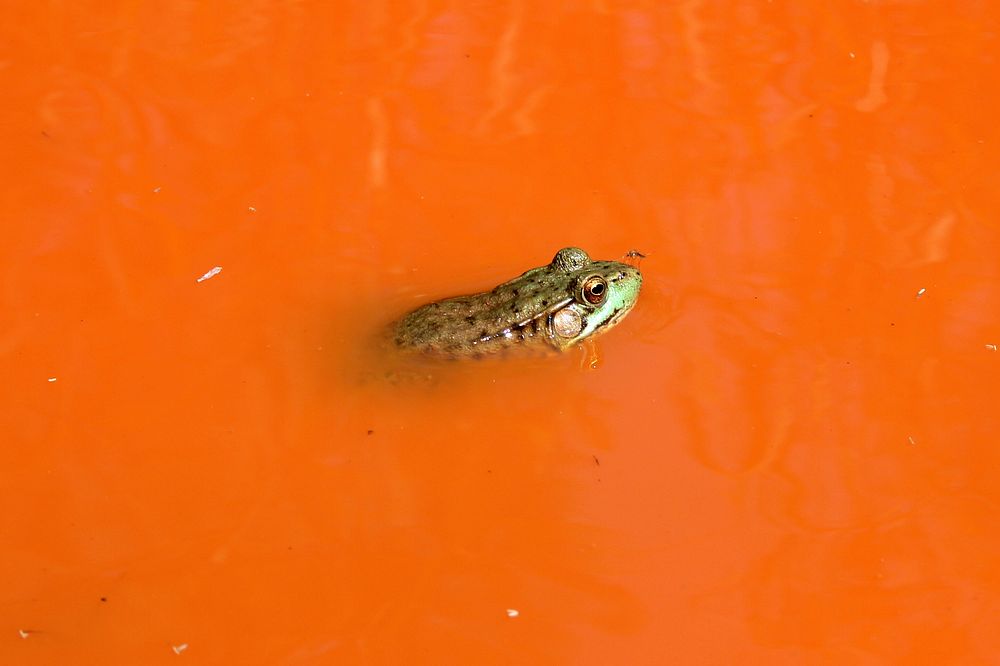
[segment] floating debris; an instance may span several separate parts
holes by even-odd
[[[172,646],[172,650],[173,650],[175,654],[179,655],[183,652],[188,648],[188,644],[184,643],[176,646]]]
[[[47,382],[52,383],[56,382],[58,378],[54,377],[49,377],[47,380]]]
[[[256,213],[257,211],[256,207],[252,206],[248,206],[248,209],[250,213]]]
[[[511,618],[515,618],[519,616],[519,611],[518,611],[514,609],[507,609],[506,612],[507,616]]]
[[[27,639],[30,635],[31,633],[32,632],[20,629],[19,628],[18,633],[22,639]]]
[[[908,436],[908,440],[911,445],[916,445],[916,441],[915,440],[912,436]]]
[[[218,274],[222,271],[222,266],[216,266],[197,279],[198,283],[202,282],[211,278]]]
[[[158,193],[161,191],[161,187],[158,186],[151,191],[154,193]]]
[[[926,288],[921,288],[917,291],[916,296],[917,298],[921,297],[926,291]]]
[[[998,349],[998,345],[996,344],[987,344],[985,345],[986,349],[993,351],[997,351]]]

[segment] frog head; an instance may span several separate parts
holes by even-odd
[[[563,272],[570,278],[568,282],[571,300],[564,301],[562,305],[548,314],[548,327],[551,341],[557,348],[564,349],[583,340],[610,330],[623,319],[636,303],[642,282],[642,275],[637,268],[615,261],[592,261],[585,251],[578,248],[568,247],[558,251],[550,265],[551,269]]]

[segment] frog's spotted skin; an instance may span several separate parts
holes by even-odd
[[[394,328],[393,335],[396,346],[444,356],[474,356],[498,352],[509,348],[543,346],[563,350],[587,338],[600,334],[616,325],[635,304],[642,281],[641,273],[634,267],[616,261],[594,261],[580,248],[568,247],[559,251],[549,265],[533,269],[489,292],[446,299],[423,306],[407,315]]]

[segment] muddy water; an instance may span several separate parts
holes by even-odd
[[[0,662],[23,664],[241,663],[672,664],[988,664],[998,653],[996,386],[1000,372],[997,42],[1000,14],[987,3],[694,3],[570,4],[298,3],[156,8],[132,4],[27,5],[8,17],[0,44],[3,242],[0,246],[0,418],[6,455],[0,486]],[[372,351],[371,339],[390,319],[428,300],[487,288],[544,262],[566,244],[606,259],[641,249],[645,281],[639,305],[591,354],[413,367]]]

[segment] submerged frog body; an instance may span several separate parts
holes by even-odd
[[[410,313],[394,326],[393,338],[397,346],[444,356],[475,356],[494,353],[516,347],[545,347],[564,350],[581,341],[607,331],[618,323],[634,307],[643,278],[637,268],[616,261],[593,261],[581,248],[569,247],[559,251],[550,264],[532,270],[485,293],[450,298],[425,305]]]

